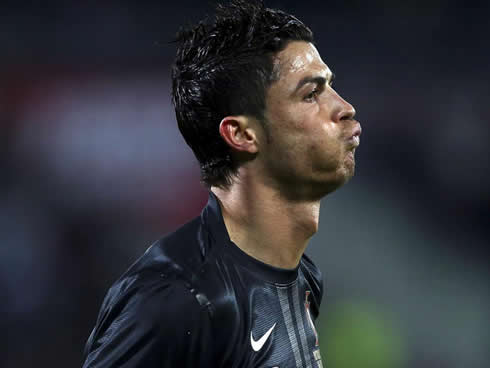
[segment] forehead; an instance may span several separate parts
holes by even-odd
[[[323,61],[318,51],[314,45],[310,43],[302,41],[292,41],[287,45],[285,49],[280,52],[276,55],[276,61],[279,73],[278,82],[285,82],[299,79],[309,74],[328,78],[332,73],[328,67]]]

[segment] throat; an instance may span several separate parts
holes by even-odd
[[[278,268],[293,269],[298,265],[312,235],[316,233],[318,226],[320,203],[291,203],[280,206],[276,203],[266,203],[256,200],[239,204],[240,201],[233,201],[217,194],[220,201],[224,222],[230,238],[243,252],[262,262]]]

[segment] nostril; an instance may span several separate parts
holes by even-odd
[[[356,112],[353,108],[352,109],[348,109],[342,112],[341,112],[340,116],[340,120],[343,121],[349,120],[353,120],[355,116]]]

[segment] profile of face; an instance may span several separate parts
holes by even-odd
[[[276,66],[279,71],[278,79],[272,83],[267,92],[265,115],[269,139],[261,140],[258,157],[262,173],[271,184],[280,187],[281,192],[297,197],[321,198],[339,187],[353,176],[355,168],[355,152],[361,132],[360,124],[354,119],[355,113],[354,107],[344,100],[332,87],[332,72],[322,60],[317,50],[313,44],[301,41],[293,41],[283,50],[276,55]]]

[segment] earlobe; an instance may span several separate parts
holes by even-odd
[[[257,141],[254,129],[250,125],[249,119],[244,116],[230,116],[224,118],[221,122],[219,128],[220,135],[227,144],[236,151],[242,152],[255,153],[258,151],[257,146]]]

